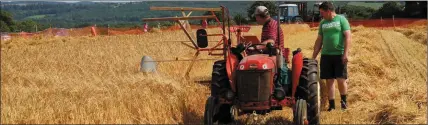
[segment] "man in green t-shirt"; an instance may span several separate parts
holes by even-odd
[[[320,13],[324,19],[320,22],[318,36],[314,46],[314,50],[312,58],[315,59],[321,50],[320,69],[320,75],[321,79],[326,79],[328,88],[329,98],[329,107],[328,111],[335,109],[334,98],[334,81],[336,80],[338,83],[339,89],[341,96],[341,107],[344,111],[347,107],[346,99],[347,93],[347,67],[348,57],[351,39],[351,34],[350,25],[348,21],[344,16],[336,14],[334,6],[331,2],[323,2],[319,7]]]

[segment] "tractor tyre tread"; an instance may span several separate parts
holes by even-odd
[[[229,80],[227,76],[226,67],[226,61],[222,60],[221,60],[214,62],[213,67],[211,83],[210,88],[211,86],[211,96],[213,96],[218,97],[219,91],[225,88],[226,88],[230,87]]]
[[[317,61],[312,59],[308,59],[306,57],[303,61],[303,65],[301,74],[297,91],[296,92],[296,99],[303,99],[307,101],[308,107],[307,106],[308,111],[307,112],[309,124],[319,124],[319,111],[318,109],[320,108],[318,102],[319,96],[320,96],[318,92],[318,77],[310,77],[313,75],[317,76],[318,74],[318,68]]]
[[[215,123],[214,119],[214,115],[213,117],[214,113],[215,99],[215,98],[211,96],[206,100],[204,115],[204,124],[207,125],[213,125],[214,121]]]
[[[212,77],[211,82],[211,96],[218,97],[220,97],[223,92],[227,91],[230,87],[229,79],[227,75],[226,66],[226,61],[222,60],[218,60],[220,61],[216,61],[213,65]],[[232,105],[227,104],[223,104],[219,106],[218,111],[214,116],[213,116],[216,121],[221,124],[227,124],[233,121],[232,115],[230,112]]]

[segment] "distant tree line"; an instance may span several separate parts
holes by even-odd
[[[354,19],[378,19],[382,17],[385,18],[392,18],[393,14],[397,18],[427,18],[427,1],[410,1],[400,2],[405,4],[404,6],[397,1],[390,1],[384,3],[382,7],[376,10],[376,9],[364,6],[348,5],[337,7],[336,12],[342,14],[346,14],[347,18]],[[235,15],[235,22],[244,22],[244,25],[254,21],[256,19],[252,15],[256,6],[262,5],[266,6],[270,12],[276,12],[278,8],[276,7],[274,2],[268,1],[255,1],[247,10],[248,18],[242,18],[242,15]],[[273,15],[277,13],[272,13]]]
[[[400,3],[396,1],[391,1],[384,3],[382,7],[377,10],[368,7],[349,5],[347,5],[341,8],[341,13],[345,13],[349,17],[347,18],[358,19],[378,19],[382,17],[385,18],[392,18],[393,14],[395,18],[427,18],[427,1],[407,1],[406,0],[405,5],[398,4]]]
[[[25,6],[19,5],[2,5],[2,9],[0,17],[0,28],[1,32],[20,32],[18,31],[33,32],[43,30],[50,27],[73,28],[85,27],[95,25],[103,27],[110,27],[114,28],[121,27],[140,27],[145,23],[152,27],[162,26],[162,27],[175,25],[173,21],[152,22],[142,22],[141,18],[165,17],[178,16],[182,16],[180,12],[162,11],[149,11],[150,6],[179,6],[190,7],[194,6],[201,7],[219,7],[215,5],[234,6],[229,8],[230,14],[231,24],[243,25],[248,24],[255,24],[255,19],[252,15],[256,6],[263,5],[268,8],[272,15],[275,15],[277,11],[276,3],[271,1],[239,2],[223,2],[219,1],[195,2],[178,1],[174,2],[152,2],[148,1],[143,3],[127,3],[123,4],[111,3],[97,3],[83,2],[79,4],[72,4],[49,2],[30,4]],[[390,1],[384,3],[382,7],[377,10],[369,7],[349,5],[338,7],[337,11],[341,13],[346,13],[347,17],[353,19],[377,19],[381,17],[386,18],[392,18],[392,14],[397,18],[427,18],[427,1],[408,1],[404,2]],[[195,11],[191,15],[211,15],[211,12],[199,12]],[[195,25],[201,24],[201,20],[192,20],[188,23]],[[221,22],[223,19],[220,12],[215,12]],[[213,19],[208,19],[209,24],[214,24],[217,22]]]
[[[35,32],[39,29],[44,29],[46,28],[39,24],[34,21],[30,20],[19,21],[15,21],[10,13],[2,10],[0,10],[0,32],[17,32],[21,31],[30,32]]]
[[[14,20],[22,21],[29,20],[39,23],[38,27],[40,30],[51,27],[71,28],[74,27],[83,27],[93,25],[116,28],[117,27],[140,27],[145,23],[152,27],[156,27],[160,25],[164,27],[174,25],[174,22],[170,21],[148,22],[143,22],[141,18],[167,17],[182,16],[181,11],[152,11],[148,9],[152,6],[168,6],[175,7],[179,6],[184,7],[220,7],[220,5],[229,6],[234,6],[233,8],[229,8],[231,15],[244,12],[244,8],[251,4],[251,2],[241,1],[237,1],[233,2],[229,1],[200,1],[196,2],[192,1],[173,1],[169,2],[149,1],[125,3],[104,3],[82,2],[72,4],[55,2],[36,2],[11,2],[10,3],[4,2],[1,3],[2,9],[11,13]],[[205,12],[197,11],[193,11],[191,15],[201,15]],[[191,19],[190,24],[200,24],[202,21],[192,20]],[[19,31],[20,29],[15,28],[11,31]],[[11,23],[6,25],[12,25]],[[28,5],[21,5],[26,4]]]

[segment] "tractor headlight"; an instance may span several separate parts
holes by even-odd
[[[246,67],[244,65],[240,65],[240,70],[242,70]]]
[[[285,97],[285,93],[283,89],[281,88],[276,88],[274,91],[273,95],[276,100],[283,100]]]
[[[229,90],[228,89],[225,93],[225,98],[228,100],[233,100],[234,96],[235,96],[233,91]]]
[[[263,69],[267,69],[267,64],[263,64],[262,67]]]

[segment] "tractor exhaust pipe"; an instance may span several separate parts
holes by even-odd
[[[278,71],[280,71],[281,68],[282,70],[283,66],[284,60],[282,51],[280,47],[280,23],[281,25],[280,21],[280,17],[281,13],[279,8],[278,10],[277,21],[277,48],[278,51],[277,56],[277,67],[275,67],[279,70]],[[281,76],[281,72],[276,72],[278,73],[278,76]],[[281,2],[278,2],[278,6],[279,6]]]
[[[274,97],[278,100],[283,100],[285,96],[285,92],[286,93],[281,83],[282,81],[281,79],[282,75],[281,73],[283,68],[284,62],[284,60],[280,44],[280,11],[278,11],[277,26],[277,46],[275,51],[277,51],[276,56],[276,66],[277,80],[275,83]],[[280,3],[279,1],[278,3]]]

